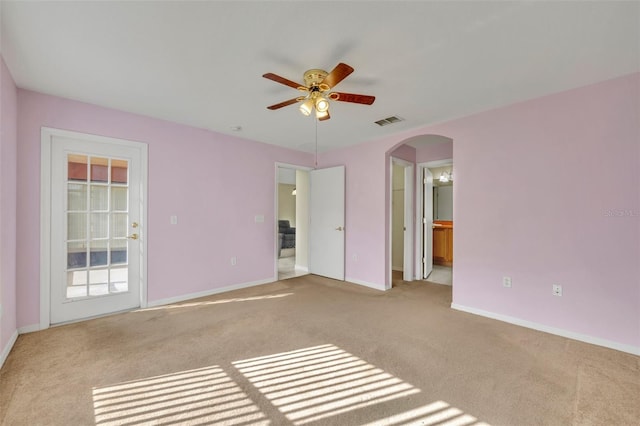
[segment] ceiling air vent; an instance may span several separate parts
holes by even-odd
[[[404,121],[404,119],[400,117],[396,116],[391,116],[374,122],[380,126],[384,126],[398,122],[403,121]]]

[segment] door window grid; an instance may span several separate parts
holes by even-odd
[[[120,293],[128,291],[128,242],[127,238],[128,224],[128,161],[101,157],[73,154],[69,154],[67,160],[67,265],[66,272],[67,276],[66,299],[73,299]]]

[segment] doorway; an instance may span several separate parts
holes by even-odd
[[[414,221],[413,195],[414,189],[414,163],[394,157],[390,157],[390,208],[389,247],[389,265],[388,288],[392,287],[394,280],[412,281],[414,277],[414,253],[413,249]]]
[[[42,156],[41,241],[42,245],[41,268],[41,329],[53,324],[80,320],[144,306],[146,302],[146,234],[147,148],[146,144],[52,129],[42,129]]]
[[[453,247],[453,234],[454,230],[453,213],[453,163],[451,159],[420,163],[419,168],[422,179],[422,190],[418,192],[421,206],[422,228],[421,237],[423,258],[421,278],[431,282],[446,285],[452,285]]]
[[[341,166],[317,169],[281,163],[276,163],[275,176],[276,189],[275,194],[275,278],[284,279],[307,274],[315,274],[344,282],[345,268],[344,254],[345,249],[345,167]],[[295,247],[283,246],[285,230],[292,228],[292,217],[280,219],[279,203],[281,175],[291,174],[290,170],[295,171],[295,188],[283,187],[282,192],[295,196]],[[281,255],[288,255],[288,262],[283,265],[287,270],[278,270],[281,263]],[[289,186],[294,181],[289,177]],[[287,251],[288,247],[296,250]],[[282,183],[287,183],[284,178]]]
[[[276,214],[277,238],[276,261],[277,279],[281,280],[309,274],[308,248],[309,244],[309,170],[292,166],[283,166],[277,166],[277,193]]]

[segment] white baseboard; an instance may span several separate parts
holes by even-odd
[[[301,266],[296,264],[295,266],[295,270],[297,271],[304,272],[308,273],[308,267]]]
[[[0,354],[0,368],[2,367],[15,343],[18,336],[18,332],[16,329],[12,335]]]
[[[19,327],[18,329],[18,333],[21,334],[29,333],[39,331],[42,329],[40,325],[41,324],[32,324],[27,326]]]
[[[505,322],[524,327],[552,334],[587,343],[605,347],[636,355],[640,355],[640,347],[623,344],[592,336],[578,333],[537,323],[505,315],[482,310],[452,303],[451,308],[457,310]]]
[[[192,299],[194,299],[231,291],[270,283],[278,280],[271,278],[267,279],[233,285],[204,291],[200,292],[182,295],[174,297],[150,301],[147,303],[147,307],[153,307],[171,304],[181,302]]]
[[[395,271],[402,272],[404,271],[403,266],[392,266],[392,270]]]
[[[364,281],[352,278],[347,277],[346,276],[345,281],[356,284],[368,287],[377,290],[381,291],[385,291],[387,290],[384,285],[377,284]]]

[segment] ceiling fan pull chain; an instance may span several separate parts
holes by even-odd
[[[314,168],[315,169],[317,169],[318,163],[317,159],[318,157],[318,119],[316,116],[314,120],[315,122],[315,158],[314,163],[315,161]]]

